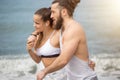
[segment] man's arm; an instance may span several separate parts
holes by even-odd
[[[57,57],[57,58],[51,65],[44,69],[43,69],[41,73],[39,73],[37,77],[43,77],[48,73],[50,73],[60,69],[64,67],[70,60],[74,54],[78,46],[80,40],[78,36],[79,31],[77,29],[73,30],[72,29],[70,30],[64,34],[63,38],[64,40],[63,41],[61,53],[59,57]],[[37,80],[43,80],[41,79],[43,78],[39,79]],[[41,76],[42,75],[44,76]]]

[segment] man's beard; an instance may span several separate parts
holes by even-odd
[[[53,27],[57,30],[61,29],[63,22],[63,18],[61,17],[61,13],[60,16],[58,17],[58,21],[57,19],[55,26]]]

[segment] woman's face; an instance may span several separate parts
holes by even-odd
[[[40,15],[35,14],[33,17],[34,25],[32,26],[34,26],[36,31],[39,32],[43,32],[45,24],[46,23],[42,21],[44,20],[42,20]]]

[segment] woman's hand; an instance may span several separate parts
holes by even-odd
[[[36,36],[32,35],[30,35],[27,40],[26,48],[27,50],[31,50],[34,46],[35,44],[35,40],[38,38]]]

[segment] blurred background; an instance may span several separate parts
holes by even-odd
[[[38,65],[34,62],[33,62],[26,50],[26,42],[27,38],[31,33],[34,29],[33,24],[33,15],[36,10],[43,7],[48,7],[52,4],[50,3],[54,0],[0,0],[0,74],[1,80],[34,80],[35,74],[39,69],[43,65],[39,64]],[[74,18],[82,25],[86,33],[86,34],[90,56],[90,58],[96,63],[96,67],[95,69],[99,77],[99,80],[120,80],[120,29],[120,0],[81,0],[76,9],[74,14]]]

